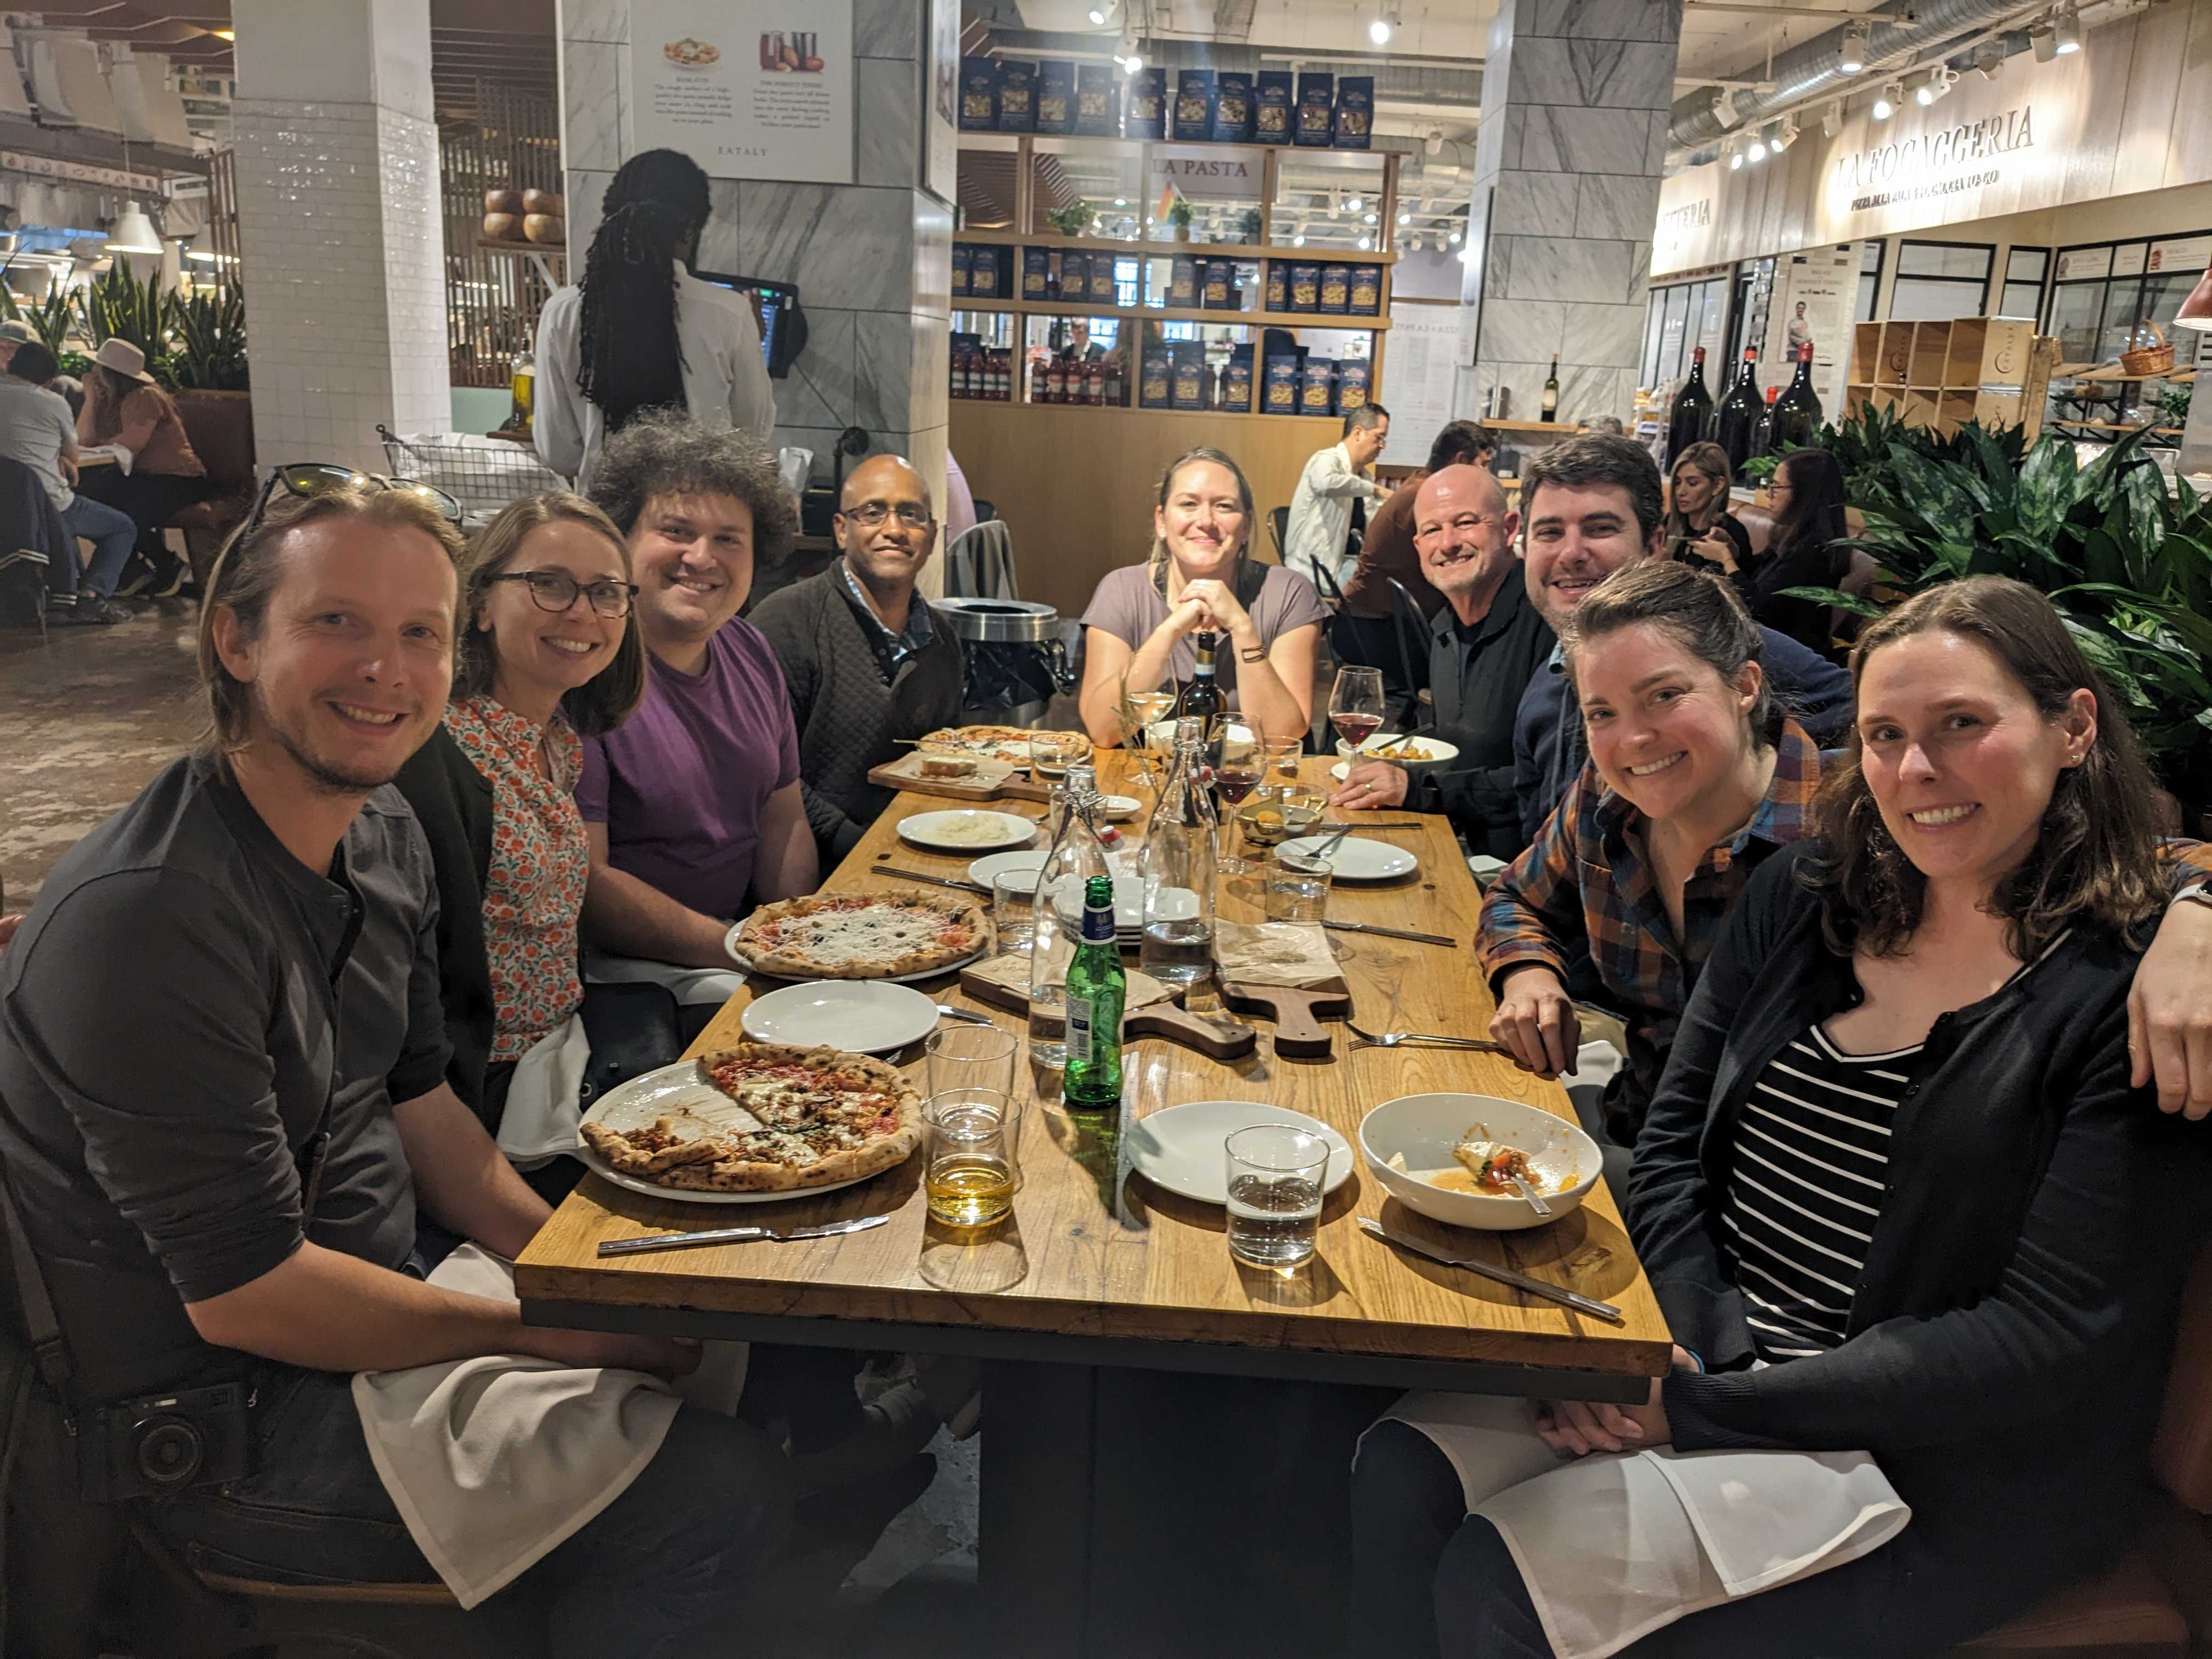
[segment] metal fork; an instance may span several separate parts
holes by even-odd
[[[1510,1050],[1504,1045],[1489,1040],[1447,1035],[1403,1031],[1376,1033],[1364,1030],[1347,1018],[1344,1024],[1356,1039],[1355,1047],[1393,1048],[1408,1043],[1468,1048],[1477,1050],[1510,1055]]]

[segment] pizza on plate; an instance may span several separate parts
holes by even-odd
[[[929,896],[881,893],[819,895],[763,904],[732,930],[731,953],[760,972],[799,978],[884,978],[924,973],[972,957],[990,941],[989,923],[981,904],[957,895]]]
[[[579,1127],[585,1144],[609,1170],[673,1189],[713,1192],[769,1192],[800,1189],[862,1179],[903,1162],[920,1143],[921,1098],[896,1069],[879,1060],[831,1049],[747,1042],[702,1057],[697,1064],[717,1091],[713,1101],[687,1104],[641,1126],[622,1130],[588,1117]]]
[[[915,741],[915,749],[922,755],[952,755],[1026,764],[1030,761],[1031,733],[1027,728],[990,725],[978,725],[953,728],[941,728],[927,733]]]

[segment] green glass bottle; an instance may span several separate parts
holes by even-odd
[[[1121,1018],[1126,998],[1126,975],[1116,940],[1112,878],[1094,875],[1086,880],[1080,942],[1067,970],[1065,1007],[1066,1047],[1062,1096],[1070,1108],[1117,1109],[1121,1097]]]

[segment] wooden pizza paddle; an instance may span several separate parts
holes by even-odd
[[[1190,1013],[1170,1000],[1158,1000],[1125,1010],[1121,1031],[1125,1040],[1145,1036],[1158,1036],[1188,1046],[1216,1060],[1227,1061],[1249,1054],[1256,1048],[1257,1033],[1253,1028],[1233,1022]],[[974,966],[962,969],[959,976],[962,989],[977,1000],[1026,1015],[1030,1003],[1025,988],[1000,981],[977,971]]]
[[[1322,1058],[1331,1054],[1333,1038],[1320,1023],[1321,1018],[1347,1017],[1353,1006],[1347,989],[1299,988],[1255,984],[1244,981],[1224,981],[1220,988],[1224,1004],[1239,1012],[1264,1013],[1276,1022],[1275,1049],[1278,1054],[1296,1058]]]

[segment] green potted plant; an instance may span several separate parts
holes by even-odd
[[[1193,206],[1188,201],[1179,198],[1170,206],[1169,218],[1173,229],[1173,240],[1181,242],[1188,242],[1190,239],[1190,227],[1194,216]]]
[[[1071,205],[1048,210],[1045,216],[1049,223],[1064,237],[1073,239],[1081,237],[1089,230],[1095,211],[1088,202],[1079,201]]]
[[[140,281],[126,259],[118,258],[107,271],[87,284],[78,294],[80,320],[95,347],[111,337],[121,337],[139,349],[151,362],[167,352],[173,297],[161,287],[158,279]]]
[[[1261,210],[1256,208],[1243,210],[1239,221],[1242,240],[1247,245],[1259,245],[1264,241],[1264,221]]]

